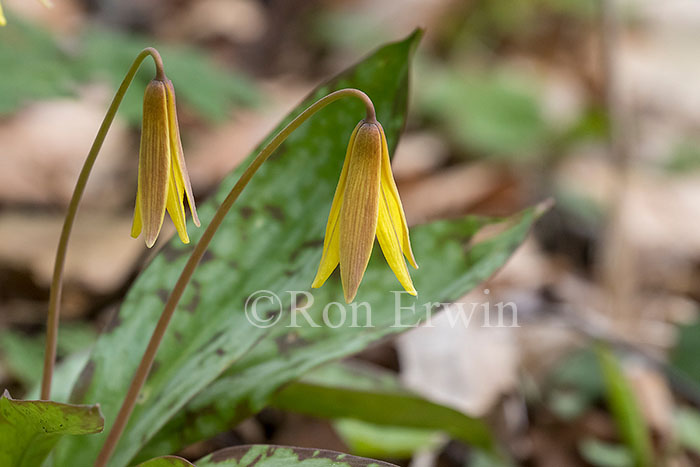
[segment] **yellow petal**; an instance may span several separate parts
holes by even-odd
[[[380,124],[378,123],[381,132],[382,142],[382,159],[381,178],[382,194],[386,202],[388,212],[392,225],[398,237],[401,250],[406,257],[408,261],[414,268],[418,267],[411,248],[408,228],[405,216],[391,168],[391,162],[389,156],[388,147],[385,134]]]
[[[6,24],[6,19],[3,12],[2,6],[0,3],[0,26],[5,26]]]
[[[185,163],[178,123],[174,88],[171,81],[168,80],[166,84],[168,107],[168,119],[171,151],[173,151],[173,157],[174,171],[178,185],[184,188],[187,199],[194,222],[197,227],[201,225],[197,213],[189,175]]]
[[[51,8],[53,7],[53,3],[49,0],[39,0],[42,4],[43,6],[47,8]]]
[[[349,158],[345,191],[342,203],[339,222],[340,232],[339,246],[341,278],[346,301],[351,302],[354,298],[369,261],[376,233],[380,188],[381,156],[382,147],[380,131],[376,123],[365,123],[358,129]]]
[[[144,98],[143,116],[139,162],[138,184],[140,207],[139,206],[147,247],[152,247],[158,236],[162,225],[166,207],[171,166],[168,128],[166,92],[164,83],[154,80],[148,84]]]
[[[352,132],[346,153],[338,184],[336,188],[330,211],[325,234],[323,251],[322,256],[316,276],[312,284],[312,288],[317,288],[322,286],[337,266],[339,262],[339,233],[338,224],[346,182],[348,165],[356,134],[362,123],[361,121]]]
[[[392,217],[392,213],[387,202],[387,199],[383,191],[380,197],[378,218],[376,234],[381,248],[387,262],[399,281],[406,291],[413,295],[417,295],[414,287],[405,262],[401,247],[400,238],[395,228],[396,222]]]
[[[140,209],[140,194],[137,188],[137,193],[134,211],[134,215],[132,223],[131,236],[136,239],[141,233],[142,231],[142,219]]]
[[[175,226],[181,241],[186,244],[189,243],[189,238],[187,233],[184,207],[183,200],[183,192],[182,187],[177,184],[175,176],[173,174],[168,181],[168,187],[167,210]]]

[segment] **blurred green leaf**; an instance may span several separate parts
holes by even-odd
[[[71,57],[60,49],[48,33],[17,18],[9,17],[7,26],[0,28],[0,108],[0,115],[10,113],[29,101],[70,95],[75,91],[76,83],[73,71]]]
[[[0,357],[11,373],[15,377],[28,389],[40,383],[42,373],[45,343],[43,335],[29,337],[21,332],[9,330],[0,331]],[[79,352],[87,348],[94,343],[97,334],[89,325],[75,323],[61,326],[58,343],[58,355],[62,356]]]
[[[603,344],[598,344],[597,352],[605,382],[609,408],[614,418],[621,437],[632,454],[635,466],[644,467],[654,465],[654,460],[651,442],[648,429],[643,416],[640,411],[636,397],[627,380],[613,352]]]
[[[564,419],[569,420],[578,417],[594,404],[599,398],[605,394],[605,385],[599,362],[596,354],[590,347],[570,353],[561,359],[549,376],[548,385],[550,390],[547,399],[550,409]]]
[[[674,432],[680,445],[685,448],[694,452],[695,454],[700,455],[700,412],[694,409],[687,407],[679,407],[674,415]]]
[[[64,52],[49,33],[44,31],[38,26],[13,18],[0,32],[0,70],[4,71],[0,76],[0,115],[10,113],[29,102],[60,96],[73,96],[81,84],[93,80],[105,79],[115,89],[121,82],[128,68],[136,56],[144,47],[153,45],[153,39],[109,31],[103,28],[94,29],[84,34],[80,40],[81,47],[77,53]],[[200,50],[191,47],[162,45],[157,47],[163,56],[166,72],[175,85],[180,104],[196,112],[200,117],[213,121],[223,120],[233,107],[253,105],[261,99],[254,84],[240,75],[217,65]],[[139,72],[131,89],[126,95],[119,113],[132,124],[140,122],[143,92],[147,83],[153,76],[153,65],[145,65]]]
[[[299,381],[287,385],[272,398],[271,405],[286,410],[327,418],[351,418],[378,425],[392,426],[391,433],[404,433],[393,428],[404,427],[419,428],[424,430],[409,430],[405,433],[418,433],[422,435],[436,431],[442,431],[454,438],[482,448],[492,448],[492,440],[489,430],[485,423],[455,410],[426,400],[402,388],[396,375],[388,371],[373,366],[345,363],[339,363],[324,366],[307,374]],[[358,452],[361,455],[374,456],[366,452]]]
[[[679,143],[674,147],[669,160],[666,164],[664,168],[669,172],[677,174],[681,174],[696,171],[700,168],[700,142],[694,141],[684,141]]]
[[[513,76],[495,72],[461,72],[430,67],[422,72],[422,85],[416,93],[419,107],[425,114],[443,124],[452,140],[466,150],[475,151],[494,158],[525,159],[539,155],[547,141],[548,130],[541,112],[536,94],[526,83]]]
[[[677,326],[678,335],[676,343],[670,354],[670,365],[673,370],[680,373],[684,379],[690,379],[692,383],[700,390],[700,361],[697,357],[700,353],[700,319],[691,323]]]
[[[634,459],[629,450],[624,446],[616,444],[606,443],[592,438],[588,438],[581,441],[579,448],[582,457],[588,462],[594,466],[599,467],[630,467],[634,466]]]
[[[266,445],[249,445],[232,447],[215,452],[196,462],[197,467],[245,467],[249,466],[264,467],[298,466],[305,467],[397,467],[392,464],[371,459],[362,458],[328,450]]]
[[[50,401],[13,400],[6,390],[0,398],[0,465],[10,467],[36,467],[41,465],[57,442],[65,435],[82,435],[98,433],[103,429],[103,420],[98,406],[81,406],[62,404]]]
[[[257,104],[260,99],[257,89],[251,81],[216,64],[201,51],[187,46],[155,45],[163,57],[166,74],[173,82],[179,102],[195,111],[202,117],[214,121],[220,121],[227,117],[231,108]],[[152,45],[153,39],[123,34],[102,29],[93,29],[85,35],[78,65],[81,75],[93,79],[104,78],[116,88],[122,81],[125,73],[136,56],[144,47]],[[153,78],[154,68],[151,64],[140,69],[132,89],[127,94],[120,108],[120,114],[133,124],[140,122],[143,92],[148,82]]]
[[[417,452],[437,449],[445,442],[445,438],[435,431],[397,426],[376,425],[353,419],[343,419],[335,422],[334,427],[351,452],[359,456],[378,458],[409,459]]]

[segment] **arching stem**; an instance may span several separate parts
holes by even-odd
[[[44,363],[41,390],[41,400],[50,400],[51,386],[55,364],[61,300],[65,262],[68,243],[79,205],[87,183],[90,173],[110,127],[126,92],[143,60],[150,55],[153,59],[156,67],[156,79],[165,79],[162,60],[157,50],[153,48],[145,48],[134,60],[112,101],[85,161],[74,190],[64,222],[56,253],[55,265],[51,284],[47,322],[47,331]]]
[[[368,121],[377,120],[373,104],[365,93],[356,89],[343,89],[334,92],[320,99],[305,110],[278,133],[271,140],[260,152],[246,169],[218,209],[193,250],[167,301],[132,381],[119,412],[95,463],[95,467],[105,467],[116,446],[136,403],[137,397],[147,378],[155,358],[159,346],[177,306],[202,257],[223,220],[243,190],[261,166],[289,135],[314,114],[332,102],[345,97],[359,98],[364,102]]]

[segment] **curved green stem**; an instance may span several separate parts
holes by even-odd
[[[41,399],[50,400],[51,385],[55,363],[63,277],[68,242],[82,196],[84,192],[90,173],[120,104],[138,69],[146,57],[151,56],[155,62],[156,70],[156,79],[165,80],[162,60],[157,50],[153,48],[147,48],[140,52],[132,64],[113,99],[85,161],[74,190],[63,226],[57,249],[54,269],[50,292],[47,322],[47,333],[41,392]]]
[[[314,114],[332,102],[345,97],[359,97],[365,104],[368,122],[376,120],[376,116],[373,103],[365,93],[356,89],[344,89],[332,93],[320,99],[305,110],[278,133],[271,140],[260,152],[246,169],[217,210],[191,254],[168,299],[129,388],[119,412],[95,463],[95,467],[105,467],[116,446],[135,405],[139,393],[151,369],[158,348],[184,291],[207,248],[226,215],[243,190],[261,166],[289,135]]]

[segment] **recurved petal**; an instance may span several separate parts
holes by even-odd
[[[391,163],[385,134],[380,124],[378,123],[381,132],[382,142],[382,156],[381,179],[382,194],[386,202],[388,213],[394,229],[398,237],[401,250],[406,257],[408,261],[414,268],[418,267],[411,248],[408,228],[405,216],[391,168]]]
[[[367,266],[376,234],[380,187],[381,155],[381,138],[378,126],[374,123],[365,123],[358,129],[349,158],[345,191],[342,203],[339,222],[340,232],[339,246],[341,278],[346,301],[351,302],[354,298]]]
[[[395,227],[396,223],[392,218],[392,214],[383,191],[380,196],[378,218],[376,234],[381,248],[387,262],[399,281],[406,291],[413,295],[417,294],[412,282],[401,248],[400,239]]]
[[[168,191],[168,182],[171,170],[166,91],[164,83],[154,80],[149,83],[145,92],[144,101],[138,176],[138,185],[141,216],[146,245],[152,247],[158,236],[162,225],[166,207]]]
[[[346,153],[338,184],[336,188],[330,211],[325,233],[323,251],[322,256],[316,276],[312,284],[312,288],[317,288],[322,286],[337,266],[339,262],[339,220],[343,197],[346,184],[347,174],[347,169],[349,164],[350,156],[357,132],[363,122],[360,122],[352,132]]]
[[[170,140],[170,146],[173,156],[174,173],[178,182],[184,189],[194,222],[197,227],[201,225],[198,216],[189,176],[185,163],[179,129],[176,107],[176,102],[174,88],[171,81],[169,79],[166,84],[167,101],[168,109],[168,120]]]

